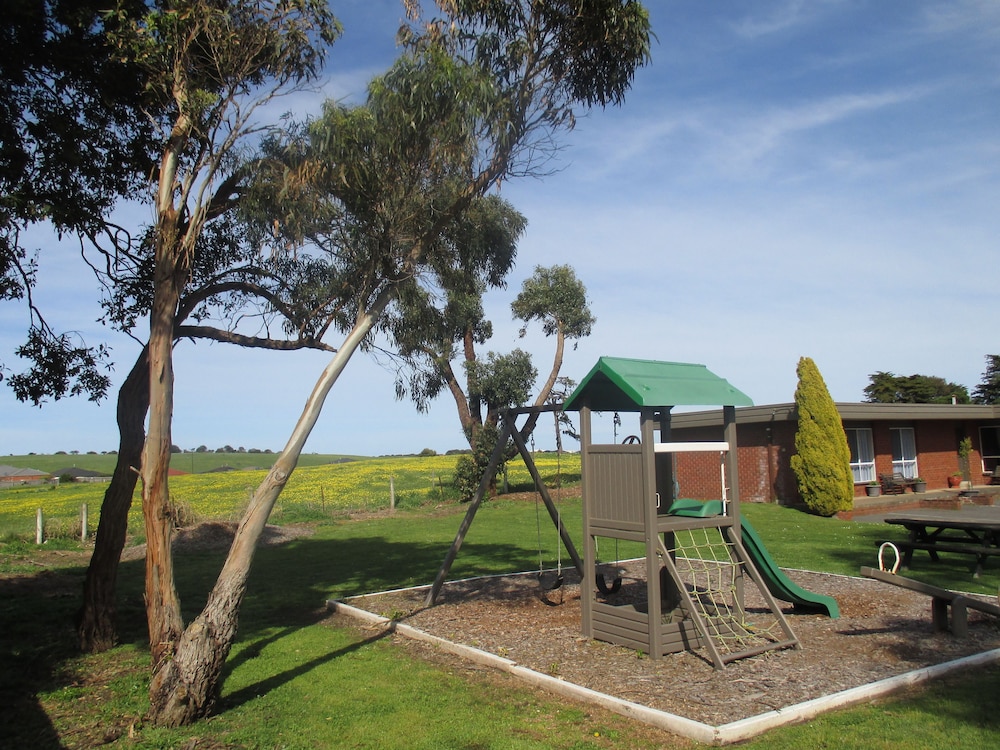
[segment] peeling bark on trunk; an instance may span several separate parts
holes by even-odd
[[[239,611],[257,544],[277,499],[294,470],[309,435],[317,422],[327,395],[350,359],[394,296],[394,290],[390,288],[383,292],[365,315],[360,316],[353,329],[318,379],[288,442],[268,474],[255,491],[239,524],[225,563],[203,611],[173,643],[171,653],[160,652],[164,658],[155,660],[150,691],[150,718],[156,725],[177,726],[190,723],[209,714],[217,701],[222,688],[222,670],[236,636]]]
[[[154,295],[150,315],[150,333],[148,345],[150,406],[148,431],[141,460],[142,498],[147,547],[146,556],[145,597],[153,676],[150,689],[151,713],[156,717],[159,713],[156,688],[161,671],[174,659],[177,643],[183,631],[179,599],[175,588],[171,544],[174,526],[168,488],[174,379],[172,364],[173,335],[178,303],[186,274],[179,238],[177,212],[170,207],[160,206],[154,277]]]
[[[138,476],[145,436],[144,423],[149,404],[149,372],[145,347],[118,392],[117,419],[120,437],[117,464],[102,503],[94,550],[85,578],[82,606],[78,616],[77,631],[80,647],[83,651],[97,653],[111,649],[117,641],[115,596],[119,564],[127,533],[128,517]]]

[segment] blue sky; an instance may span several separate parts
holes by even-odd
[[[597,326],[566,358],[562,374],[580,381],[601,355],[703,363],[761,404],[791,401],[799,356],[813,357],[837,401],[859,401],[873,371],[936,375],[972,388],[981,381],[986,355],[1000,353],[996,329],[998,240],[1000,230],[1000,5],[990,0],[845,2],[840,0],[721,2],[647,2],[656,36],[651,65],[640,71],[623,107],[589,114],[565,137],[557,174],[504,184],[502,192],[529,220],[509,289],[487,299],[496,334],[485,350],[529,349],[545,373],[553,350],[538,327],[520,340],[508,306],[536,265],[571,264],[587,288]],[[316,353],[262,353],[184,342],[176,348],[177,392],[173,441],[181,446],[281,448],[326,358]],[[336,385],[307,447],[308,452],[379,454],[462,447],[454,403],[441,398],[426,415],[394,399],[393,373],[359,354]],[[35,408],[21,405],[0,385],[0,454],[116,448],[114,398],[99,405],[70,399]],[[98,292],[72,245],[57,245],[39,232],[43,264],[37,298],[53,327],[78,330],[90,343],[108,339],[114,348],[116,384],[126,374],[139,346],[96,325]],[[331,57],[324,94],[340,99],[357,98],[368,79],[389,65],[401,10],[392,0],[332,3],[346,30]],[[0,305],[0,347],[9,366],[26,321],[23,308]],[[281,107],[302,115],[317,112],[322,97],[313,93],[283,101]],[[539,447],[553,443],[540,431]]]

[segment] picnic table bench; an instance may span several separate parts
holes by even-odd
[[[861,575],[900,587],[915,591],[932,597],[932,623],[935,631],[945,631],[949,629],[948,616],[948,608],[951,607],[951,620],[950,631],[957,637],[966,637],[968,633],[967,609],[974,609],[1000,618],[1000,606],[964,594],[925,583],[884,571],[862,566]]]
[[[902,552],[901,567],[905,569],[910,567],[914,550],[923,550],[928,552],[931,559],[936,562],[940,552],[973,555],[975,559],[974,578],[979,577],[988,558],[1000,554],[1000,508],[986,506],[952,511],[936,510],[919,510],[891,513],[884,518],[886,523],[903,526],[909,533],[908,540],[891,542]]]

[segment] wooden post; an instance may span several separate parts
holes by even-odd
[[[489,487],[490,480],[500,465],[505,447],[511,431],[517,427],[511,425],[513,418],[508,415],[502,420],[504,425],[489,461],[480,479],[480,483],[452,544],[425,600],[425,606],[433,606],[469,529]]]
[[[81,542],[86,543],[88,536],[88,507],[86,503],[83,503],[81,507]]]
[[[738,462],[738,448],[736,414],[735,406],[723,406],[724,440],[728,443],[729,449],[726,455],[724,469],[728,500],[725,512],[732,521],[732,533],[736,539],[742,539],[741,515]],[[741,609],[744,604],[744,581],[742,573],[742,568],[738,567],[735,583],[735,597]]]
[[[395,500],[394,479],[391,475],[389,480],[390,486],[390,510],[393,511],[395,510]]]
[[[553,503],[550,495],[547,490],[530,453],[516,428],[510,430],[511,437],[514,441],[542,499],[551,519],[556,527],[560,538],[571,558],[575,567],[582,579],[584,575],[584,564],[577,551],[568,532],[563,524],[558,510]]]
[[[593,633],[593,602],[595,598],[596,580],[596,552],[595,539],[591,532],[590,523],[594,482],[590,476],[591,467],[590,454],[592,439],[591,410],[585,401],[581,406],[579,413],[581,465],[581,484],[584,555],[584,570],[581,580],[580,598],[581,602],[581,635],[590,638]]]
[[[36,544],[40,546],[43,542],[43,534],[44,526],[42,509],[39,507],[36,513]]]
[[[643,510],[646,563],[647,609],[647,621],[649,645],[649,655],[654,659],[661,659],[663,650],[661,585],[659,555],[658,515],[657,500],[655,442],[656,416],[655,411],[647,406],[640,410],[640,440],[642,448],[642,483],[645,506]]]

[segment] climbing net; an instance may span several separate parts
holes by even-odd
[[[756,577],[749,574],[748,563],[740,557],[733,543],[727,540],[720,529],[716,527],[679,531],[674,534],[673,544],[669,549],[661,543],[661,554],[669,558],[684,589],[679,591],[671,576],[663,585],[676,590],[666,593],[666,598],[685,604],[699,616],[706,632],[723,661],[727,661],[778,646],[784,633],[780,616],[768,604],[769,598],[761,589]],[[673,614],[667,612],[666,617],[676,617],[676,609]]]

